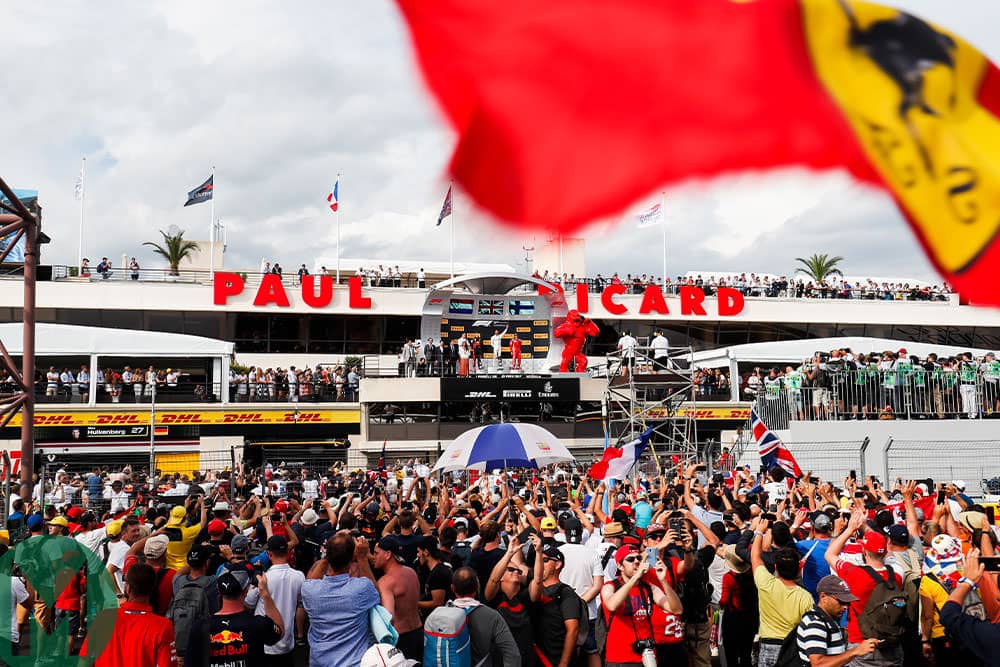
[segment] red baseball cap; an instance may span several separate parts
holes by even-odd
[[[83,509],[76,506],[71,506],[67,511],[67,517],[71,519],[79,519],[84,513]]]
[[[212,535],[218,535],[224,533],[226,529],[226,525],[224,521],[217,519],[213,519],[208,523],[207,528],[208,533]]]
[[[623,512],[627,515],[631,516],[633,513],[633,508],[626,504],[621,504],[616,507],[617,510],[621,510]]]
[[[281,513],[284,513],[288,511],[290,507],[290,505],[287,500],[281,499],[276,502],[274,506],[274,510]]]
[[[864,550],[873,553],[882,555],[887,552],[887,543],[886,539],[880,532],[870,531],[865,534],[862,543]]]
[[[614,557],[616,564],[621,565],[624,558],[633,553],[639,553],[640,549],[637,545],[625,544],[617,549],[615,552]]]

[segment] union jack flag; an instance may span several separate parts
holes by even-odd
[[[750,424],[753,435],[758,445],[760,457],[763,465],[768,469],[776,465],[780,466],[788,475],[797,479],[802,477],[803,473],[793,455],[783,444],[779,437],[772,432],[762,421],[753,407],[750,416]]]
[[[503,315],[503,308],[504,302],[501,300],[479,300],[478,313],[480,315]]]

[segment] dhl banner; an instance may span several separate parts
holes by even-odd
[[[202,425],[249,424],[259,425],[276,424],[360,424],[360,410],[355,409],[343,410],[304,409],[299,411],[291,410],[165,410],[155,412],[156,425]],[[148,425],[150,420],[149,411],[109,411],[75,411],[41,412],[34,414],[35,427],[69,426]],[[10,422],[9,427],[20,427],[22,416],[20,411]]]
[[[688,408],[682,407],[678,409],[676,416],[680,418],[692,417],[697,420],[748,420],[750,415],[750,407],[735,407],[723,406],[721,407],[710,407]],[[643,412],[647,419],[666,419],[668,415],[668,410],[655,408]]]

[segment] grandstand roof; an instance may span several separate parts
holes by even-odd
[[[923,358],[932,352],[942,356],[956,355],[963,352],[972,352],[976,357],[991,351],[980,349],[870,337],[831,337],[775,342],[751,343],[695,352],[693,356],[695,365],[708,368],[728,366],[731,357],[739,362],[750,362],[764,364],[794,362],[810,358],[815,352],[848,348],[856,354],[899,350],[905,348],[908,354]]]
[[[214,357],[233,354],[234,343],[196,336],[161,332],[39,323],[36,326],[35,344],[37,356],[78,355],[130,356],[135,355],[169,357]],[[23,325],[19,323],[0,324],[0,338],[11,355],[20,355],[23,351]]]

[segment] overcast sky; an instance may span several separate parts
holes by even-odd
[[[43,263],[75,263],[80,214],[73,193],[82,155],[87,157],[85,256],[135,254],[146,267],[160,265],[140,244],[158,238],[157,230],[176,224],[195,240],[208,238],[209,204],[182,208],[187,193],[216,169],[216,214],[229,228],[226,267],[253,269],[264,258],[280,261],[286,270],[336,252],[335,218],[325,207],[325,196],[341,171],[343,256],[448,260],[448,230],[433,228],[448,181],[443,172],[455,140],[421,85],[399,14],[389,0],[211,3],[189,0],[89,3],[50,0],[8,4],[0,53],[6,65],[0,114],[4,151],[0,174],[13,187],[39,189],[51,245],[44,248]],[[853,275],[932,277],[932,270],[888,197],[854,184],[842,173],[813,174],[789,168],[778,172],[731,175],[713,182],[681,185],[668,192],[670,274],[693,270],[788,272],[795,256],[820,251],[844,255],[843,269]],[[659,229],[636,230],[632,222],[600,223],[586,232],[588,271],[661,272]],[[893,3],[957,32],[1000,61],[1000,4],[992,0],[901,0]],[[467,199],[458,198],[456,255],[469,260],[519,263],[522,243],[541,245],[547,236],[517,237],[475,215]]]

